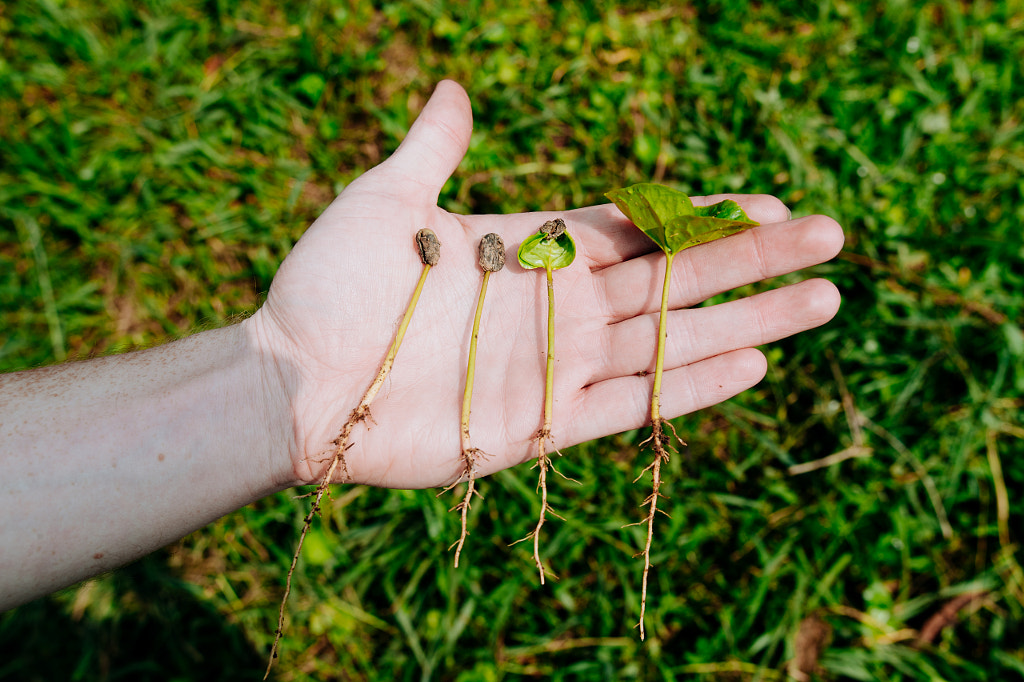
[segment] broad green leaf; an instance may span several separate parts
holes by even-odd
[[[665,251],[671,250],[666,233],[666,225],[672,219],[681,215],[691,215],[695,212],[692,202],[686,194],[662,185],[651,183],[640,183],[628,187],[616,189],[606,193],[606,197],[613,201],[620,210],[640,229]]]
[[[689,247],[723,238],[759,224],[749,220],[742,208],[734,200],[727,200],[708,206],[695,207],[686,194],[661,185],[650,183],[643,183],[605,193],[635,225],[644,232],[666,253],[674,254]]]
[[[750,221],[728,220],[698,216],[679,216],[669,222],[666,228],[673,255],[687,248],[726,237],[756,226],[758,224]]]
[[[697,206],[694,208],[696,215],[727,220],[746,222],[751,222],[739,204],[733,200],[725,200],[708,206]]]
[[[561,236],[556,239],[551,239],[548,235],[541,233],[534,234],[523,242],[518,249],[518,259],[521,266],[527,269],[542,267],[553,270],[561,269],[571,264],[575,258],[576,250],[574,241],[568,232],[563,232]]]

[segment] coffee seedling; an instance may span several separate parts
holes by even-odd
[[[534,560],[539,572],[541,585],[545,583],[545,570],[540,556],[539,543],[540,533],[549,512],[557,516],[550,508],[547,497],[547,471],[551,467],[546,444],[552,440],[551,433],[553,405],[553,386],[555,317],[553,271],[570,265],[576,257],[575,244],[561,218],[544,223],[539,232],[523,242],[518,249],[518,261],[524,269],[544,268],[546,276],[548,312],[547,319],[547,341],[543,425],[536,435],[539,476],[538,486],[541,497],[541,508],[536,528],[524,539],[533,538]]]
[[[471,446],[469,425],[474,381],[477,346],[484,302],[490,275],[502,269],[505,263],[504,243],[499,235],[491,233],[484,236],[479,245],[478,254],[478,262],[483,272],[483,276],[472,329],[460,425],[460,439],[463,467],[462,478],[466,480],[467,488],[463,498],[451,511],[460,511],[461,521],[461,531],[459,539],[453,546],[455,549],[454,566],[458,568],[461,552],[468,533],[468,515],[473,495],[478,494],[475,489],[477,459],[484,454],[478,449]],[[457,482],[446,488],[445,492],[455,486]]]
[[[422,229],[416,233],[415,240],[423,266],[421,274],[389,350],[379,369],[377,374],[357,406],[352,410],[339,435],[333,442],[334,452],[327,470],[312,495],[313,503],[305,519],[287,576],[285,590],[280,607],[278,624],[264,680],[268,677],[277,655],[277,649],[283,633],[285,606],[290,592],[292,579],[304,541],[315,515],[319,512],[322,500],[339,468],[342,480],[348,479],[344,453],[349,447],[349,440],[354,427],[370,418],[370,405],[383,385],[392,367],[416,306],[428,274],[432,267],[438,263],[440,256],[440,244],[434,232],[428,229]]]
[[[652,434],[643,444],[650,443],[654,453],[653,461],[641,473],[637,480],[650,470],[653,481],[652,493],[642,503],[649,508],[642,522],[647,526],[646,543],[641,555],[644,559],[639,626],[641,640],[645,637],[644,621],[654,524],[661,485],[661,465],[669,459],[670,440],[664,428],[672,424],[661,417],[661,392],[669,294],[673,260],[676,254],[688,248],[732,235],[758,225],[747,217],[744,211],[735,201],[727,200],[708,206],[695,206],[686,194],[661,185],[643,183],[610,191],[606,195],[635,225],[652,239],[665,254],[666,266],[661,300],[655,371],[650,410]]]

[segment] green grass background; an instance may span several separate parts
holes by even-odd
[[[690,444],[666,472],[671,517],[658,521],[647,642],[637,638],[642,529],[625,526],[641,517],[637,431],[567,449],[560,468],[579,483],[557,480],[550,491],[566,521],[551,523],[544,549],[560,579],[540,587],[527,548],[507,544],[528,532],[539,505],[528,465],[484,480],[461,570],[450,566],[458,519],[434,493],[341,488],[306,544],[288,609],[289,623],[275,679],[429,680],[786,679],[788,662],[807,648],[800,624],[823,623],[828,633],[816,680],[1008,680],[1024,678],[1023,514],[1024,288],[1024,5],[1020,2],[871,2],[553,3],[425,0],[393,3],[16,0],[0,5],[0,367],[11,370],[151,345],[249,313],[259,304],[281,259],[336,192],[395,149],[438,78],[454,77],[471,92],[476,124],[469,153],[440,199],[453,212],[512,212],[592,205],[609,188],[650,178],[692,192],[774,192],[800,215],[825,212],[843,223],[848,243],[840,258],[813,271],[843,289],[843,309],[825,328],[770,346],[768,379],[733,401],[675,421]],[[0,678],[15,680],[255,680],[270,648],[286,571],[307,501],[283,494],[254,504],[129,567],[0,615]],[[915,641],[926,620],[964,593],[980,593],[930,644]],[[857,456],[805,473],[790,468],[837,454]],[[39,501],[59,513],[61,502],[40,488]]]

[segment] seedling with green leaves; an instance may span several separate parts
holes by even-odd
[[[668,302],[674,256],[687,248],[733,235],[757,225],[735,201],[727,200],[708,206],[696,206],[685,193],[654,183],[643,183],[609,191],[606,195],[636,226],[652,239],[665,254],[666,264],[661,300],[658,330],[655,372],[651,401],[652,434],[643,444],[650,443],[654,453],[653,461],[641,473],[637,480],[650,469],[653,479],[652,492],[642,504],[648,507],[646,517],[640,522],[647,526],[645,547],[641,554],[644,559],[639,626],[641,640],[645,637],[644,621],[653,531],[661,484],[661,465],[669,459],[670,439],[664,427],[674,430],[671,423],[661,417],[661,393],[667,325]]]
[[[462,408],[460,430],[461,455],[463,463],[462,478],[466,479],[467,488],[463,498],[452,510],[461,512],[461,530],[459,539],[455,544],[454,566],[458,567],[461,553],[465,540],[468,535],[468,515],[473,495],[478,494],[475,489],[477,461],[483,454],[481,450],[471,446],[469,423],[470,418],[478,340],[484,302],[490,275],[502,269],[505,263],[504,243],[500,236],[494,233],[489,233],[482,238],[478,250],[478,262],[483,272],[483,277],[476,308],[472,330]],[[457,482],[446,488],[445,492],[455,486]]]
[[[524,241],[518,249],[518,263],[525,269],[544,268],[546,276],[548,312],[547,319],[547,341],[543,425],[536,435],[539,476],[538,488],[541,496],[541,509],[536,527],[525,539],[533,537],[534,560],[539,572],[541,585],[545,582],[545,571],[540,557],[539,542],[540,533],[549,512],[557,516],[550,508],[547,497],[547,472],[551,466],[546,444],[552,440],[551,433],[553,406],[553,383],[555,318],[553,272],[571,264],[575,258],[576,252],[575,243],[561,218],[545,222],[537,233]]]
[[[310,511],[304,519],[303,528],[287,575],[285,589],[279,612],[278,624],[264,679],[269,676],[283,632],[285,607],[290,592],[293,575],[306,537],[314,517],[320,511],[322,499],[339,469],[343,480],[348,479],[345,455],[353,429],[359,424],[371,418],[370,406],[384,383],[392,367],[405,334],[408,328],[428,274],[432,267],[440,261],[440,243],[433,231],[425,228],[416,232],[415,241],[423,266],[420,276],[388,352],[375,377],[357,406],[352,410],[339,435],[333,442],[334,452],[330,464],[314,492],[309,494],[314,498]]]

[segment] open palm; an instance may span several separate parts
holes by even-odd
[[[515,248],[547,220],[561,216],[578,244],[576,262],[555,274],[556,324],[553,442],[559,448],[645,424],[648,414],[663,266],[661,252],[611,204],[558,213],[462,216],[439,209],[436,196],[465,153],[472,124],[468,99],[459,85],[441,83],[398,151],[391,158],[349,186],[302,237],[277,274],[267,302],[254,319],[272,354],[268,364],[287,394],[295,420],[295,441],[289,455],[295,484],[317,482],[333,453],[331,443],[376,374],[422,270],[413,237],[418,229],[430,227],[442,242],[441,261],[432,269],[391,374],[371,408],[372,420],[355,428],[346,457],[347,481],[398,488],[434,487],[450,483],[461,475],[459,424],[470,334],[482,273],[477,264],[477,245],[485,233],[498,233],[507,245],[507,268],[491,276],[479,340],[471,430],[473,445],[488,455],[478,463],[482,476],[535,457],[532,442],[542,422],[547,306],[543,271],[524,271],[515,260]],[[663,412],[668,418],[717,403],[759,382],[766,364],[756,346],[820,325],[836,314],[840,296],[832,284],[816,279],[738,301],[706,308],[686,309],[722,291],[819,263],[836,255],[843,242],[841,228],[822,215],[793,221],[779,201],[765,196],[733,196],[762,227],[734,237],[686,251],[676,258],[663,394]]]

